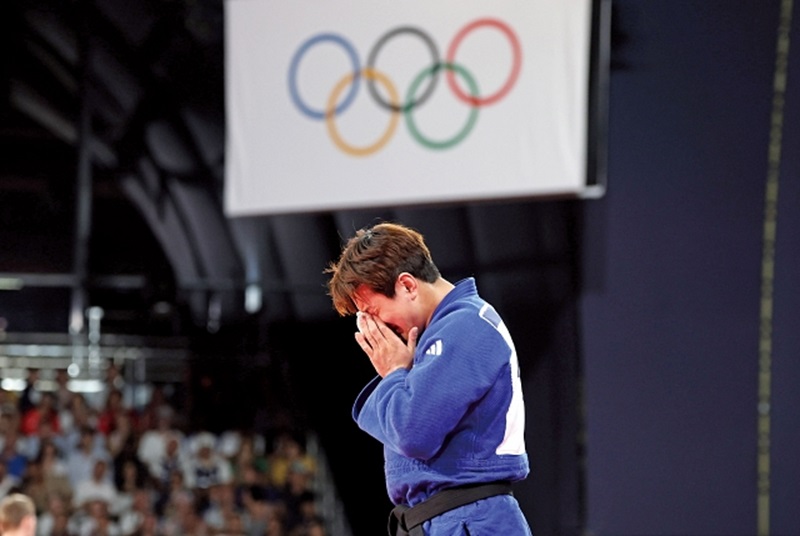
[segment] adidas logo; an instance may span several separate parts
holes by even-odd
[[[429,346],[425,352],[426,355],[438,356],[442,354],[442,340],[437,340]]]

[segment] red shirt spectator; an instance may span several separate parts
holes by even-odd
[[[23,413],[20,425],[20,429],[23,434],[27,436],[36,434],[39,429],[41,422],[46,421],[48,422],[53,432],[60,433],[60,423],[58,413],[56,407],[56,400],[55,395],[51,392],[43,392],[38,405],[32,407]]]

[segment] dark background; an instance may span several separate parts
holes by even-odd
[[[0,290],[1,342],[36,341],[66,332],[73,301],[85,291],[83,305],[103,306],[104,345],[112,346],[112,334],[152,353],[145,368],[148,379],[180,385],[192,425],[218,430],[233,426],[267,428],[284,414],[319,434],[356,536],[381,533],[388,506],[383,485],[380,447],[350,421],[350,404],[373,372],[352,340],[352,320],[336,318],[324,293],[322,269],[354,229],[380,218],[401,220],[423,231],[444,274],[451,280],[474,274],[481,291],[502,313],[518,346],[528,411],[527,440],[533,473],[516,491],[536,535],[746,535],[758,533],[758,407],[770,417],[769,450],[769,534],[800,535],[800,441],[798,335],[800,312],[800,169],[799,8],[793,2],[744,0],[613,0],[605,143],[608,193],[596,200],[542,200],[420,208],[411,207],[226,220],[220,210],[224,146],[224,8],[219,0],[165,0],[73,2],[12,0],[0,7],[3,58],[0,146],[0,273],[25,281],[21,290]],[[778,179],[774,280],[763,286],[765,200],[768,178]],[[161,363],[170,347],[180,348],[188,366],[185,377]],[[244,309],[244,288],[252,282],[262,287],[263,305],[253,312]],[[759,373],[769,371],[770,406],[759,405]],[[91,215],[83,221],[76,210],[87,191],[80,181],[89,179]],[[775,72],[786,59],[786,90],[776,92]],[[777,49],[781,21],[791,23],[786,49]],[[774,299],[762,308],[765,288]]]

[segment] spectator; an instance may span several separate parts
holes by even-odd
[[[303,465],[309,473],[314,473],[316,469],[316,463],[312,456],[308,454],[298,438],[290,432],[285,431],[280,433],[276,439],[275,447],[268,459],[270,476],[271,481],[277,488],[282,488],[286,485],[287,477],[290,468],[296,463]]]
[[[164,390],[164,387],[160,385],[153,385],[147,402],[138,413],[138,425],[140,434],[147,430],[158,428],[158,423],[162,416],[162,412],[165,407],[172,409]],[[174,421],[169,423],[174,426]]]
[[[173,487],[175,475],[180,475],[181,486],[183,486],[184,477],[183,473],[185,464],[184,457],[180,441],[180,436],[177,434],[171,434],[167,440],[165,450],[160,459],[154,460],[146,469],[149,476],[149,480],[153,483],[159,495],[162,499],[170,493],[170,489]]]
[[[246,533],[248,522],[243,516],[235,512],[226,512],[224,523],[221,529],[215,534],[226,535],[243,535]]]
[[[41,511],[46,507],[47,503],[48,491],[46,487],[43,474],[41,468],[41,464],[37,461],[32,461],[27,464],[25,475],[20,484],[20,492],[29,497],[33,502],[37,511]]]
[[[105,372],[105,377],[101,389],[87,395],[86,401],[99,415],[107,407],[108,399],[111,393],[117,391],[120,395],[120,402],[122,402],[123,391],[125,388],[125,381],[118,366],[113,363],[108,363]],[[131,408],[130,404],[126,402],[126,408]]]
[[[33,501],[24,494],[16,493],[7,496],[0,501],[0,532],[4,536],[36,536],[37,520],[35,507]]]
[[[245,534],[248,536],[264,536],[265,534],[271,536],[275,533],[282,534],[282,532],[276,532],[276,527],[283,531],[283,517],[284,509],[282,504],[278,501],[270,501],[257,495],[246,494],[243,498],[244,509],[247,513],[249,522]]]
[[[164,536],[163,530],[161,532],[159,519],[155,513],[152,512],[147,514],[139,527],[135,531],[128,534],[123,533],[123,536]]]
[[[35,368],[29,368],[27,371],[26,384],[19,396],[18,401],[18,411],[20,415],[24,415],[25,413],[39,404],[41,397],[41,392],[37,386],[40,375],[39,369]]]
[[[58,411],[60,412],[70,407],[71,399],[76,395],[69,388],[69,375],[67,369],[57,369],[55,378],[56,388],[54,392],[56,398],[56,406]]]
[[[138,457],[137,453],[139,440],[132,422],[132,417],[126,412],[119,412],[114,417],[115,421],[113,426],[107,435],[106,440],[106,444],[110,453],[113,458],[122,457]]]
[[[317,516],[304,522],[303,524],[299,525],[289,533],[289,536],[327,536],[327,530],[324,521],[321,517]]]
[[[145,530],[151,519],[155,519],[155,514],[153,506],[153,497],[151,492],[145,488],[138,488],[132,495],[133,499],[130,508],[120,513],[118,524],[121,532],[123,536],[133,536]]]
[[[173,426],[173,417],[174,411],[171,406],[165,404],[159,407],[155,427],[144,430],[138,442],[137,456],[141,462],[151,469],[159,467],[164,459],[167,448],[167,444],[171,439],[176,438],[180,444],[183,439],[183,434]],[[156,473],[161,472],[156,468]]]
[[[73,506],[77,509],[88,509],[89,503],[100,501],[106,504],[109,509],[113,509],[117,504],[119,497],[118,491],[111,480],[108,473],[108,463],[107,459],[101,458],[96,458],[93,462],[92,473],[90,477],[79,481],[76,485],[73,500]]]
[[[110,455],[103,444],[102,437],[98,436],[93,428],[87,426],[82,428],[78,443],[72,451],[67,454],[66,460],[69,482],[75,488],[79,483],[90,479],[95,469],[95,463],[97,459],[102,459],[110,464]]]
[[[85,398],[81,394],[77,393],[72,398],[68,407],[61,410],[59,414],[59,419],[61,427],[61,432],[69,449],[79,443],[82,431],[86,428],[96,429],[97,423],[97,418],[96,414],[87,403]]]
[[[115,428],[117,423],[117,415],[124,414],[132,418],[132,413],[123,404],[122,392],[116,388],[108,391],[104,407],[98,413],[98,431],[107,437]]]
[[[68,389],[68,376],[64,370],[56,372],[57,391],[39,391],[38,370],[31,373],[26,397],[39,403],[21,417],[13,393],[0,392],[0,429],[0,477],[0,497],[22,492],[33,501],[38,516],[36,536],[155,536],[190,535],[283,536],[320,536],[325,534],[310,485],[316,470],[315,460],[306,453],[302,436],[288,432],[277,435],[269,456],[265,451],[265,437],[242,428],[219,432],[219,436],[203,430],[188,436],[174,424],[175,411],[160,395],[153,396],[154,422],[125,407],[119,390],[109,386],[104,411],[97,413],[87,404],[85,396]],[[279,488],[270,481],[273,470],[283,487]],[[137,424],[148,422],[158,424],[142,431]],[[151,463],[143,463],[140,454]]]
[[[68,500],[58,494],[53,494],[48,497],[47,506],[45,510],[39,512],[37,527],[37,536],[74,536],[76,529],[71,522],[71,511]]]
[[[268,517],[267,530],[266,534],[270,536],[287,536],[288,534],[284,522],[284,510],[280,507],[272,510],[270,516]]]
[[[243,435],[239,444],[239,449],[230,460],[232,472],[234,480],[238,485],[243,480],[244,474],[248,469],[252,468],[256,470],[261,474],[266,474],[268,469],[268,460],[263,451],[263,442],[259,436],[252,435]]]
[[[8,474],[20,481],[24,478],[28,459],[27,455],[25,454],[26,444],[25,438],[21,437],[18,431],[12,428],[6,431],[0,440],[0,462],[6,466]]]
[[[170,498],[170,500],[164,512],[164,517],[162,525],[162,532],[163,536],[182,536],[190,534],[194,536],[203,536],[210,535],[212,532],[199,515],[199,509],[193,493],[185,489],[176,489]]]
[[[7,390],[0,387],[0,411],[3,414],[15,413],[18,412],[19,399],[16,394],[12,391]]]
[[[226,459],[215,451],[216,439],[214,435],[208,432],[201,432],[192,438],[194,455],[190,456],[186,464],[184,473],[187,488],[201,492],[208,490],[211,486],[231,483],[233,479],[230,466]]]
[[[208,490],[208,502],[206,507],[203,512],[203,519],[208,526],[219,533],[242,533],[241,529],[234,530],[231,526],[233,518],[241,521],[243,527],[248,523],[247,514],[237,506],[234,486],[230,483],[223,483],[211,486]]]
[[[25,444],[25,455],[30,459],[34,459],[39,456],[45,443],[50,443],[54,445],[59,452],[65,452],[69,449],[69,444],[63,434],[53,428],[52,423],[46,419],[39,421],[36,433],[24,438]]]
[[[20,426],[20,421],[19,414],[15,407],[4,411],[0,416],[0,438],[4,437],[8,431],[12,430],[14,431],[18,431]]]
[[[56,445],[53,441],[45,441],[41,443],[38,456],[34,460],[40,467],[43,480],[49,495],[58,494],[71,500],[72,492],[72,488],[69,481],[67,466]]]
[[[108,503],[102,500],[91,500],[86,503],[84,510],[84,514],[78,517],[76,536],[121,536],[121,531],[118,525],[114,522],[110,513]]]
[[[235,429],[230,430],[225,430],[220,433],[217,442],[217,451],[223,456],[231,460],[235,457],[240,450],[244,435],[241,430]]]
[[[133,494],[135,490],[142,488],[150,483],[150,479],[148,478],[147,469],[134,457],[120,459],[118,466],[118,470],[114,476],[114,482],[118,490],[122,493]]]
[[[282,499],[286,506],[286,526],[289,531],[309,520],[317,515],[316,508],[316,497],[310,486],[312,475],[306,466],[297,460],[290,468],[282,495]]]
[[[235,483],[235,492],[237,499],[237,503],[247,508],[248,502],[253,500],[271,502],[276,502],[281,500],[282,491],[277,489],[269,482],[267,474],[259,470],[257,466],[252,465],[244,468],[239,478]]]
[[[47,424],[56,434],[60,433],[60,424],[56,397],[52,392],[46,391],[40,393],[38,397],[38,403],[30,407],[21,414],[21,431],[26,436],[35,435],[39,430],[41,424]]]
[[[247,523],[244,534],[248,536],[260,536],[276,534],[280,536],[285,534],[285,524],[284,524],[286,512],[285,504],[279,499],[269,498],[256,493],[252,494],[247,493],[243,497],[242,509],[246,513],[247,519]]]
[[[0,499],[1,499],[15,492],[20,492],[21,479],[9,474],[7,467],[4,463],[0,462]]]

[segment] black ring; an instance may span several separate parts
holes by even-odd
[[[374,69],[378,53],[381,47],[391,38],[402,33],[410,33],[416,35],[422,39],[429,49],[433,58],[432,66],[440,65],[440,59],[438,50],[434,42],[429,35],[417,28],[409,26],[403,26],[394,29],[383,35],[375,44],[370,52],[367,63],[367,68]],[[406,112],[421,104],[430,97],[434,89],[439,78],[438,74],[430,77],[430,81],[427,87],[416,100],[403,105],[402,107],[385,101],[378,92],[373,79],[367,79],[367,86],[372,96],[379,105],[393,112]]]

